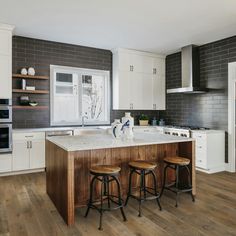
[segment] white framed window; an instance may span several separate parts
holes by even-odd
[[[68,67],[51,65],[50,68],[50,79],[51,83],[50,90],[50,106],[51,110],[50,119],[52,126],[73,125],[81,125],[83,119],[85,124],[97,125],[104,124],[110,124],[110,75],[109,71],[88,69]]]

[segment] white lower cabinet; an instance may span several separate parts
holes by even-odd
[[[37,168],[45,168],[45,137],[44,140],[33,140],[31,144],[30,153],[30,168],[34,169]]]
[[[26,170],[30,168],[29,158],[29,154],[28,141],[24,140],[14,140],[13,143],[13,171]]]
[[[28,170],[32,169],[45,168],[45,133],[43,132],[38,132],[36,133],[13,133],[13,145],[12,166],[12,170],[15,171]]]
[[[12,170],[12,154],[0,154],[0,173],[8,172]]]
[[[225,132],[221,130],[198,130],[191,131],[193,136],[191,137],[195,139],[195,149],[196,167],[200,170],[202,170],[209,173],[214,173],[225,170]]]

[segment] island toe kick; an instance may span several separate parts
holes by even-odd
[[[99,149],[93,150],[71,151],[67,151],[48,140],[46,142],[46,189],[47,193],[65,222],[70,226],[74,224],[74,220],[75,208],[85,206],[89,198],[90,175],[89,170],[91,166],[102,164],[109,164],[121,167],[120,178],[123,199],[125,199],[128,191],[129,168],[128,163],[133,160],[146,160],[156,162],[158,166],[155,170],[158,182],[159,191],[162,187],[163,177],[164,163],[163,159],[168,156],[181,156],[190,159],[190,168],[193,193],[195,197],[196,191],[195,168],[195,144],[193,140],[184,142],[179,142],[163,144],[148,145]],[[174,172],[168,172],[167,181],[172,181],[176,178]],[[95,198],[99,198],[100,189],[100,185],[97,184],[94,193]],[[180,178],[187,183],[188,179],[187,175],[184,172]],[[139,182],[135,175],[132,186],[138,186]],[[147,185],[152,186],[152,178],[147,178]],[[114,193],[115,189],[111,186],[111,189]]]

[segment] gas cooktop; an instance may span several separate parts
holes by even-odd
[[[193,130],[208,130],[211,128],[204,127],[194,126],[180,125],[168,125],[165,127],[172,128],[180,129]]]

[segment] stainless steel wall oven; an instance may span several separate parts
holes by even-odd
[[[10,99],[0,99],[0,154],[12,152],[12,104]]]

